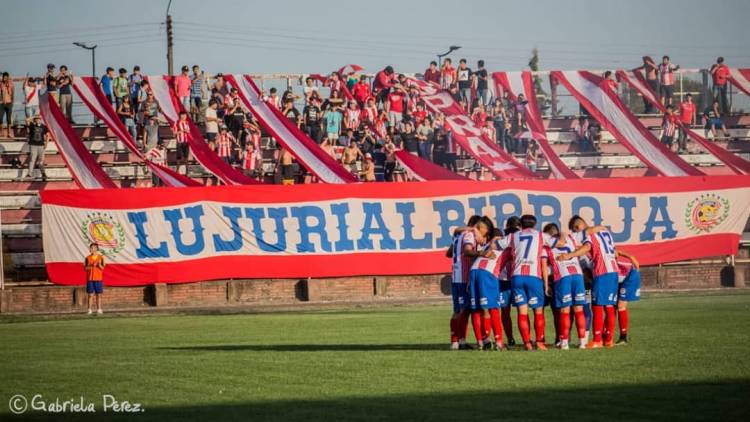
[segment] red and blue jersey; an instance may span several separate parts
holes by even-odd
[[[534,229],[524,229],[511,235],[509,241],[509,247],[513,269],[511,274],[514,276],[530,276],[542,278],[542,265],[547,265],[543,262],[543,258],[547,259],[545,236],[540,232]]]
[[[468,229],[454,236],[452,246],[451,245],[453,258],[452,279],[453,283],[468,283],[469,279],[469,272],[474,260],[475,259],[464,255],[465,246],[470,245],[475,249],[477,244],[474,229]]]
[[[493,243],[494,247],[493,255],[490,257],[485,257],[481,256],[476,259],[471,266],[471,270],[480,269],[492,273],[496,278],[500,279],[501,274],[505,277],[501,279],[507,279],[507,270],[501,267],[501,257],[504,250],[508,245],[508,239],[498,239]]]
[[[592,234],[583,232],[582,241],[583,244],[589,243],[591,247],[590,253],[592,274],[595,278],[605,274],[618,272],[616,259],[615,246],[611,232],[607,230],[602,230]]]
[[[549,246],[549,250],[548,252],[551,256],[549,261],[552,271],[554,281],[558,281],[567,276],[583,274],[579,259],[576,257],[564,261],[560,261],[556,259],[560,255],[564,253],[570,253],[576,250],[579,245],[571,235],[567,235],[564,239],[565,243],[562,247],[553,246],[557,243],[555,238],[555,243]]]
[[[624,281],[630,273],[630,272],[634,267],[632,261],[631,261],[623,256],[618,256],[616,259],[617,268],[618,272],[618,277],[620,282]]]

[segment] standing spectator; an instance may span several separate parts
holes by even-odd
[[[34,178],[34,170],[36,166],[40,169],[42,180],[46,182],[47,175],[46,177],[44,162],[45,150],[50,136],[47,128],[42,122],[41,116],[36,115],[28,128],[28,142],[29,154],[27,178]]]
[[[531,172],[536,172],[539,155],[539,147],[537,142],[535,139],[531,139],[527,148],[525,156],[526,165]]]
[[[174,86],[175,92],[177,96],[185,111],[190,111],[190,95],[191,81],[188,75],[189,71],[188,67],[185,64],[181,69],[181,74],[174,78]]]
[[[388,120],[390,128],[394,128],[404,120],[404,104],[405,96],[403,91],[398,87],[396,87],[388,94],[387,99],[386,108],[388,112]]]
[[[205,123],[206,139],[209,146],[211,150],[215,150],[215,140],[218,134],[219,120],[217,113],[218,104],[217,104],[216,100],[212,99],[209,102],[205,112],[205,118],[204,116]]]
[[[525,98],[523,94],[518,94],[516,100],[513,104],[513,110],[512,135],[515,136],[521,131],[525,129],[526,119],[526,109],[528,102]]]
[[[685,100],[680,104],[679,115],[679,119],[682,124],[679,132],[678,145],[680,153],[687,152],[687,140],[688,136],[687,131],[696,124],[696,107],[692,100],[692,94],[688,93],[685,97]]]
[[[100,84],[101,88],[110,104],[114,104],[113,85],[113,81],[115,77],[114,73],[114,69],[111,67],[107,67],[105,74],[101,77]]]
[[[281,108],[281,102],[280,98],[277,93],[277,89],[275,87],[271,87],[269,91],[269,95],[264,98],[265,102],[278,110],[282,109]],[[339,93],[336,91],[332,91],[332,97],[334,97],[333,92]]]
[[[117,110],[129,95],[127,72],[126,68],[120,68],[118,72],[120,74],[114,79],[113,86],[113,90],[115,97],[115,104]]]
[[[660,102],[665,106],[672,105],[672,99],[674,91],[674,71],[679,70],[680,67],[671,63],[669,56],[665,55],[662,59],[662,62],[658,68],[660,79],[660,87],[659,91],[660,95]]]
[[[389,94],[391,89],[396,83],[393,66],[388,66],[377,73],[373,82],[373,93],[376,97],[377,103],[381,104],[385,103],[386,99]]]
[[[357,164],[357,160],[364,157],[356,142],[352,141],[344,149],[341,160],[343,166],[349,170],[352,174],[358,177],[359,173]]]
[[[205,92],[205,77],[198,65],[193,65],[192,69],[193,73],[191,77],[190,95],[193,108],[193,116],[194,121],[199,121],[199,117],[201,114],[203,97]]]
[[[364,153],[368,153],[373,152],[375,148],[378,144],[378,142],[375,136],[372,132],[369,126],[364,126],[364,130],[360,142],[360,148]]]
[[[130,102],[130,98],[128,96],[124,96],[122,102],[117,109],[117,113],[123,123],[131,136],[133,140],[137,142],[137,134],[135,122],[135,114],[132,106]]]
[[[187,166],[189,155],[189,141],[192,136],[188,119],[188,114],[184,111],[180,111],[179,116],[179,120],[173,125],[172,130],[175,136],[176,142],[177,171],[179,171],[179,165],[185,165],[185,174],[187,174]]]
[[[258,149],[253,142],[247,142],[245,148],[243,159],[242,167],[246,174],[252,177],[258,178],[262,173],[262,155]]]
[[[643,56],[642,59],[643,63],[641,67],[637,68],[644,72],[646,80],[650,88],[654,93],[658,93],[658,67],[650,56]],[[644,104],[644,114],[652,114],[654,111],[653,105],[651,103],[646,97],[643,98]]]
[[[727,95],[727,82],[730,75],[729,67],[724,64],[724,57],[718,57],[715,64],[709,69],[712,76],[712,80],[713,98],[719,100],[720,108],[722,114],[726,116],[729,112],[729,105]]]
[[[38,114],[39,98],[39,84],[37,79],[32,77],[28,77],[24,84],[24,98],[26,120],[27,124],[31,122],[34,116]]]
[[[730,134],[722,120],[721,115],[719,101],[714,99],[711,106],[710,106],[704,110],[703,116],[705,124],[705,136],[708,137],[710,132],[712,138],[716,139],[717,135],[716,133],[717,129],[721,129],[725,138],[729,138]]]
[[[296,124],[300,116],[299,112],[294,105],[294,100],[290,98],[289,99],[285,99],[283,103],[283,107],[281,111],[283,115],[289,119],[292,124]]]
[[[167,166],[167,153],[166,148],[164,143],[160,139],[154,147],[149,150],[147,155],[147,159],[155,164],[163,166]],[[154,173],[152,171],[152,187],[159,187],[164,185],[163,181]]]
[[[315,80],[311,77],[307,77],[305,81],[305,86],[303,90],[305,101],[306,106],[310,104],[313,95],[319,95],[319,88],[314,84]]]
[[[100,252],[97,243],[90,243],[90,254],[84,259],[84,269],[86,273],[86,285],[88,308],[88,315],[92,314],[92,301],[94,294],[97,308],[97,314],[102,314],[101,297],[103,290],[103,275],[105,266],[104,257]]]
[[[406,121],[404,124],[404,130],[401,134],[402,144],[402,148],[411,154],[419,157],[419,144],[416,133],[414,132],[413,123],[410,121]]]
[[[391,136],[387,135],[385,140],[384,149],[386,157],[385,161],[384,170],[384,180],[388,182],[394,181],[394,174],[396,166],[396,160],[395,153],[397,149],[396,145],[394,144]]]
[[[589,136],[589,128],[590,124],[587,116],[581,115],[578,119],[576,127],[575,126],[576,141],[578,144],[580,152],[588,152],[593,150],[593,145]]]
[[[133,72],[128,78],[128,82],[129,92],[134,111],[137,113],[139,112],[139,104],[141,84],[144,80],[140,70],[140,66],[137,65],[133,67]]]
[[[220,131],[216,143],[217,147],[218,155],[226,164],[231,164],[232,151],[236,143],[235,141],[235,137],[230,133],[225,125],[221,125],[219,129]]]
[[[317,95],[313,95],[303,110],[303,121],[307,135],[317,143],[320,144],[322,137],[322,120],[323,118],[320,106],[320,99]]]
[[[440,71],[437,67],[437,63],[435,61],[431,61],[428,68],[424,73],[423,78],[425,82],[432,83],[439,85],[441,80]]]
[[[472,73],[471,69],[467,67],[466,59],[462,58],[459,62],[459,66],[457,70],[457,78],[460,98],[467,103],[465,110],[468,114],[470,111],[469,107],[471,102],[471,77]]]
[[[350,101],[347,109],[345,110],[343,124],[344,122],[344,128],[353,130],[357,130],[359,128],[361,120],[361,111],[355,101]]]
[[[497,136],[495,128],[493,123],[493,119],[490,117],[486,117],[481,127],[482,132],[489,140],[495,141]]]
[[[483,105],[478,104],[474,109],[471,115],[473,121],[477,127],[481,128],[484,126],[487,116],[486,112]]]
[[[280,173],[282,181],[282,185],[294,185],[295,179],[294,169],[293,162],[293,156],[286,148],[281,148],[276,168],[276,171]]]
[[[666,109],[666,113],[664,114],[661,127],[662,131],[661,139],[661,143],[667,147],[671,151],[677,128],[677,119],[674,113],[672,105],[668,105]]]
[[[327,86],[330,88],[330,92],[329,96],[333,96],[335,91],[338,95],[338,97],[342,97],[344,90],[344,83],[341,79],[341,75],[337,72],[333,72],[328,79],[325,84]]]
[[[365,182],[376,182],[375,170],[375,166],[372,155],[369,152],[364,155],[365,159],[364,160],[364,167],[362,172],[362,176]]]
[[[345,129],[342,133],[338,138],[338,145],[342,146],[347,147],[352,143],[356,143],[356,139],[354,139],[354,131],[351,129]]]
[[[55,74],[55,65],[51,63],[47,63],[47,71],[45,75],[44,83],[46,88],[46,92],[54,98],[56,102],[59,102],[59,98],[57,88],[57,78]]]
[[[485,66],[484,60],[478,60],[477,65],[478,68],[475,74],[477,78],[477,97],[480,103],[483,107],[488,105],[488,73],[484,66]]]
[[[341,132],[341,128],[343,117],[341,112],[339,106],[332,106],[324,113],[323,117],[326,123],[326,136],[332,144],[336,144],[338,139]]]
[[[3,121],[7,123],[6,136],[8,138],[13,138],[14,136],[12,125],[12,117],[14,98],[14,86],[12,81],[8,72],[3,72],[0,82],[0,125],[3,125]]]
[[[427,160],[432,160],[432,148],[434,131],[433,130],[433,124],[430,118],[426,118],[417,123],[416,135],[418,142],[418,156]]]
[[[61,65],[59,69],[60,73],[57,79],[59,94],[59,105],[66,119],[71,123],[73,123],[72,116],[72,75],[69,74],[67,66]]]
[[[498,146],[508,151],[508,146],[506,140],[506,132],[505,128],[508,117],[505,107],[501,98],[496,98],[492,112],[493,126],[494,124],[496,137],[495,141]]]
[[[353,86],[352,91],[352,95],[355,99],[360,107],[364,108],[366,101],[370,98],[372,94],[370,86],[365,75],[362,75],[357,83]]]
[[[450,90],[454,85],[456,83],[457,77],[455,68],[452,67],[452,61],[450,58],[446,58],[443,62],[440,72],[440,85],[442,89],[446,90]]]
[[[158,116],[154,115],[146,117],[145,124],[143,133],[144,137],[143,140],[144,150],[149,151],[158,145],[160,141],[159,136],[159,127]]]

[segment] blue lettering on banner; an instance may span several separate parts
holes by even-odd
[[[668,201],[666,196],[662,196],[658,197],[650,197],[650,213],[645,225],[644,231],[640,234],[639,241],[651,241],[655,240],[654,228],[659,227],[664,227],[661,236],[662,239],[671,239],[676,237],[677,233],[673,226],[674,222],[670,219],[668,209]],[[660,219],[656,219],[660,216]]]
[[[415,204],[412,202],[398,202],[396,205],[396,210],[402,217],[404,234],[404,238],[399,241],[399,249],[428,249],[432,248],[433,238],[432,233],[427,233],[420,239],[414,238],[413,230],[414,226],[411,215],[415,213]]]
[[[387,228],[383,219],[382,212],[382,207],[381,203],[363,202],[364,220],[361,237],[357,242],[357,248],[360,250],[374,250],[373,243],[371,236],[378,235],[381,237],[378,249],[385,250],[392,250],[396,249],[396,245]],[[375,222],[375,227],[372,226]]]
[[[520,198],[517,195],[509,193],[497,195],[491,195],[489,198],[490,205],[495,208],[496,221],[497,227],[504,227],[507,219],[512,216],[520,216],[522,209]],[[513,209],[507,213],[505,210],[505,205],[511,205]]]
[[[202,205],[197,205],[184,208],[185,217],[189,218],[192,222],[194,238],[192,244],[186,245],[182,239],[182,232],[179,226],[179,222],[182,218],[183,211],[180,208],[163,210],[163,214],[166,220],[170,223],[171,229],[171,234],[174,241],[178,253],[187,256],[195,255],[201,253],[204,249],[205,245],[203,233],[204,229],[201,222],[201,217],[205,214]]]
[[[213,234],[212,236],[214,248],[217,252],[232,252],[240,250],[243,244],[243,240],[238,220],[242,215],[242,211],[240,207],[236,207],[222,206],[222,214],[229,219],[232,235],[231,240],[223,240],[219,234]]]
[[[349,238],[346,218],[349,213],[349,205],[345,203],[341,203],[339,204],[331,204],[331,213],[337,217],[337,227],[339,235],[339,239],[333,244],[336,251],[354,251],[354,242]]]
[[[623,209],[623,220],[622,218],[623,226],[622,231],[618,232],[615,232],[610,229],[614,242],[619,243],[627,242],[631,238],[632,222],[634,221],[633,216],[633,209],[636,205],[636,197],[618,197],[618,206]]]
[[[549,223],[553,223],[560,227],[560,223],[561,207],[558,199],[550,195],[540,195],[528,194],[528,202],[533,206],[535,215],[537,219],[537,228],[540,228]],[[549,213],[544,212],[545,209],[551,209]]]
[[[170,257],[167,243],[163,241],[155,248],[148,245],[148,236],[145,230],[145,224],[148,220],[146,213],[142,211],[136,212],[128,212],[127,214],[129,222],[134,225],[138,246],[135,251],[136,253],[136,257],[140,259],[151,258],[166,258]]]
[[[599,201],[595,198],[590,196],[580,196],[572,199],[571,207],[572,215],[581,215],[584,208],[588,208],[592,211],[592,215],[591,220],[593,223],[593,225],[599,225],[602,223],[601,210]]]
[[[473,214],[480,215],[484,215],[483,209],[486,205],[487,201],[486,197],[472,197],[468,199],[469,208],[470,208]]]
[[[320,240],[321,249],[326,252],[331,252],[332,248],[326,230],[326,218],[322,209],[314,206],[291,207],[291,215],[298,220],[299,228],[300,241],[296,246],[297,252],[305,253],[306,252],[316,252],[316,247],[310,240],[310,235],[317,234]],[[308,225],[308,219],[314,219],[318,222],[313,225]]]
[[[260,251],[271,252],[278,252],[286,250],[286,230],[283,223],[283,219],[287,217],[287,208],[268,208],[268,217],[274,220],[276,236],[277,240],[275,244],[268,243],[265,239],[263,230],[261,226],[261,221],[265,216],[265,208],[245,208],[245,213],[246,217],[252,220],[253,226],[253,234],[257,240]]]
[[[454,228],[463,227],[465,223],[465,212],[463,204],[459,201],[454,199],[449,199],[447,200],[433,201],[433,210],[439,214],[439,222],[441,233],[437,241],[436,246],[437,248],[441,248],[449,246],[452,240],[453,234],[452,232]],[[455,215],[453,218],[449,217],[450,212]]]

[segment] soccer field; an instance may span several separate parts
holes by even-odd
[[[5,318],[0,326],[1,420],[29,418],[54,420],[111,418],[139,420],[451,420],[550,419],[601,420],[604,416],[618,419],[733,420],[746,418],[750,411],[750,292],[699,295],[651,295],[631,307],[631,343],[627,346],[601,350],[479,352],[447,350],[449,306],[398,307],[255,314],[216,315],[80,316],[51,320],[28,317]],[[46,414],[30,410],[20,417],[9,412],[9,398],[20,393],[29,400],[38,393],[46,403],[66,400],[94,402],[96,415]],[[130,414],[103,413],[102,394],[111,394],[116,400],[142,404],[143,412]],[[548,316],[548,338],[555,336]]]

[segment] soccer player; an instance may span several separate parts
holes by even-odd
[[[498,293],[500,289],[498,279],[501,269],[499,265],[502,252],[507,247],[507,242],[503,240],[502,232],[498,229],[493,229],[490,241],[486,243],[486,247],[480,256],[476,258],[471,268],[469,282],[469,307],[472,313],[472,320],[476,336],[482,336],[483,333],[477,331],[478,325],[483,325],[485,337],[489,338],[489,330],[491,326],[495,338],[494,350],[503,350],[503,332],[500,316],[501,297]],[[483,344],[478,341],[480,349],[483,347],[492,346],[492,340]]]
[[[512,270],[512,263],[508,260],[507,264],[501,268],[499,275],[501,317],[503,326],[507,339],[507,347],[515,346],[516,343],[514,338],[511,315],[512,293],[510,277]],[[520,218],[517,216],[511,216],[506,220],[504,232],[506,245],[510,235],[520,230]]]
[[[624,251],[618,249],[616,252],[620,285],[617,304],[618,308],[618,317],[620,329],[620,336],[615,345],[628,345],[628,336],[629,318],[627,306],[629,302],[640,301],[640,286],[641,284],[638,260],[632,255]]]
[[[548,278],[547,256],[543,234],[535,229],[537,221],[533,215],[522,215],[521,220],[521,231],[511,234],[508,247],[503,254],[503,260],[511,259],[513,263],[511,282],[513,301],[518,311],[518,325],[526,350],[532,350],[528,317],[529,308],[533,309],[536,338],[536,346],[538,350],[547,350],[544,344],[544,333],[545,323],[543,310],[544,298],[548,290]]]
[[[103,274],[105,265],[104,258],[99,249],[97,243],[91,243],[89,248],[90,254],[84,259],[84,268],[87,280],[86,284],[88,309],[88,315],[92,314],[92,299],[96,298],[97,314],[102,314],[103,312],[101,305],[101,296],[103,292]]]
[[[557,324],[557,329],[560,341],[559,348],[563,350],[569,350],[569,334],[571,321],[569,309],[573,306],[579,341],[579,348],[584,348],[586,344],[586,320],[583,308],[586,301],[586,296],[582,269],[578,257],[565,261],[558,261],[550,257],[553,279],[554,302],[560,313]],[[555,257],[563,253],[569,253],[576,249],[578,245],[573,237],[568,234],[561,234],[558,226],[552,222],[544,226],[543,232],[554,238],[563,240],[564,246],[552,245],[547,253]]]
[[[618,273],[616,259],[616,250],[612,235],[609,230],[600,226],[590,228],[580,216],[576,215],[570,219],[570,224],[575,232],[581,233],[582,245],[572,252],[558,255],[557,260],[564,261],[587,254],[591,256],[593,281],[592,286],[593,320],[593,341],[586,346],[590,348],[599,348],[603,347],[602,340],[605,321],[604,316],[605,309],[607,314],[606,323],[606,338],[604,338],[604,346],[609,347],[613,346],[612,336],[615,326],[614,306],[617,300]]]
[[[454,233],[451,245],[448,249],[446,256],[452,259],[452,291],[453,313],[450,320],[451,344],[451,350],[467,349],[465,340],[466,334],[466,326],[468,322],[463,311],[465,306],[466,287],[464,279],[468,283],[468,266],[465,272],[464,267],[463,250],[468,249],[473,250],[476,246],[476,234],[474,227],[479,221],[481,217],[478,215],[474,215],[468,219],[466,227],[457,229]]]

